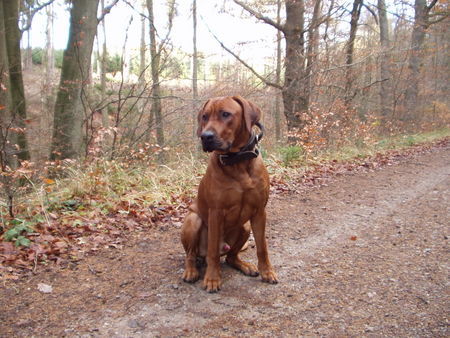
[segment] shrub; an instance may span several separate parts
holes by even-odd
[[[282,159],[283,165],[286,166],[290,166],[299,161],[304,154],[304,149],[300,146],[296,145],[294,146],[289,146],[280,148],[279,152],[280,152]]]

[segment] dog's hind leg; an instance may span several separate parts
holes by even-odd
[[[181,239],[183,245],[186,253],[185,264],[185,270],[183,274],[183,281],[193,283],[199,279],[199,272],[196,266],[196,260],[199,253],[199,247],[201,231],[202,221],[200,217],[196,213],[191,211],[186,217],[182,228]]]

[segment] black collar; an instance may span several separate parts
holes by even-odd
[[[261,123],[257,122],[255,125],[262,131],[257,136],[253,130],[248,143],[237,152],[229,152],[225,154],[219,155],[219,162],[223,165],[227,166],[237,164],[237,163],[249,160],[256,158],[259,154],[259,150],[257,146],[259,141],[262,139],[264,132],[264,128]]]

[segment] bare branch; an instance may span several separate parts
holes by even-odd
[[[426,10],[429,12],[435,5],[437,2],[437,0],[432,0],[430,4],[427,6],[426,5]]]
[[[429,26],[440,22],[448,18],[450,16],[447,14],[437,19],[433,20],[428,20],[427,23],[427,27],[429,27]]]
[[[378,18],[375,12],[365,3],[363,3],[363,6],[370,12],[374,19],[377,25],[378,25]]]
[[[362,91],[364,91],[368,89],[372,86],[378,83],[384,82],[389,80],[390,79],[387,78],[383,79],[377,80],[361,88]]]
[[[20,29],[21,34],[26,31],[30,29],[34,15],[39,11],[45,7],[53,3],[54,1],[55,0],[50,0],[37,7],[33,8],[30,8],[30,11],[28,16],[27,19],[26,25],[21,28]]]
[[[233,0],[236,4],[240,6],[259,20],[260,20],[270,25],[279,30],[284,32],[284,26],[263,15],[262,14],[257,12],[242,2],[238,0]]]
[[[224,45],[205,23],[206,26],[208,30],[215,39],[221,46],[221,47],[229,53],[248,69],[259,79],[268,86],[269,86],[282,90],[283,88],[282,86],[276,83],[270,81],[265,78],[259,74],[256,70],[243,60],[235,53],[230,49]],[[204,18],[201,15],[201,19],[205,22]]]
[[[98,19],[98,22],[101,22],[107,14],[109,14],[112,8],[117,4],[119,0],[113,0],[113,1],[110,5],[105,7],[102,14],[101,15]]]

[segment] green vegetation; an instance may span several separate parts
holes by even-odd
[[[300,146],[295,145],[297,146],[292,146],[280,147],[279,151],[283,165],[287,167],[297,164],[304,158],[304,153],[305,155],[304,149]]]
[[[31,241],[24,235],[33,231],[32,227],[33,223],[29,221],[21,219],[13,219],[5,223],[9,229],[5,232],[3,236],[6,241],[11,241],[15,242],[15,246],[19,246],[30,247]]]
[[[32,53],[32,63],[36,65],[41,65],[43,64],[44,56],[44,52],[43,48],[39,47],[35,48],[33,48]],[[57,68],[61,69],[64,51],[62,50],[54,50],[55,64]]]
[[[434,131],[414,134],[407,134],[384,138],[369,142],[356,142],[352,145],[348,145],[338,149],[330,149],[318,155],[318,157],[324,160],[349,160],[355,158],[359,158],[373,155],[378,152],[383,152],[394,149],[401,149],[428,142],[432,142],[450,136],[450,128],[445,127]]]

